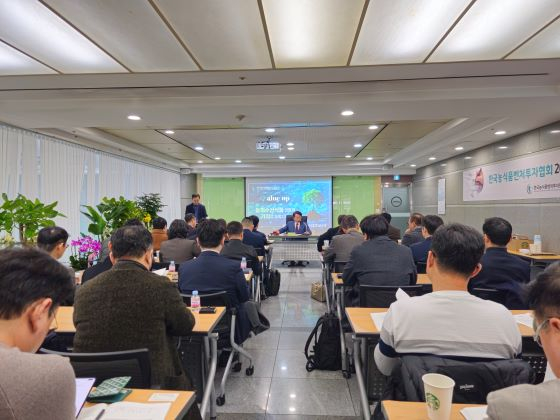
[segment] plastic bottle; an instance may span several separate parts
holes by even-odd
[[[246,257],[242,257],[241,262],[241,266],[240,264],[241,269],[245,271],[247,268],[247,262]]]
[[[191,301],[191,310],[194,312],[198,312],[200,309],[200,297],[197,290],[195,290],[192,292]]]
[[[169,265],[168,273],[169,272],[174,272],[176,271],[175,262],[173,261],[171,261]]]
[[[160,250],[156,251],[154,259],[154,263],[155,262],[159,263],[160,261],[160,251],[158,251]]]
[[[542,252],[542,248],[541,235],[534,235],[534,240],[533,240],[535,247],[535,251],[538,253]]]

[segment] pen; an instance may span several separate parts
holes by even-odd
[[[102,409],[96,417],[95,420],[100,420],[104,414],[105,413],[105,409]]]

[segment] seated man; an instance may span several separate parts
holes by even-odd
[[[153,221],[153,228],[151,233],[152,235],[154,251],[159,251],[162,242],[168,240],[167,226],[167,222],[164,218],[160,217],[156,217]]]
[[[246,217],[241,222],[243,229],[243,243],[250,246],[254,247],[259,255],[264,255],[264,247],[267,243],[267,239],[265,235],[260,232],[254,232],[253,229],[254,223],[252,218]]]
[[[221,251],[221,255],[231,259],[241,260],[244,256],[249,261],[250,259],[251,265],[246,268],[252,269],[255,275],[260,275],[261,271],[261,264],[258,260],[257,252],[254,247],[247,245],[242,242],[244,234],[243,230],[243,226],[240,222],[232,221],[227,225],[226,229],[229,239],[229,243],[225,244]]]
[[[469,279],[480,271],[479,262],[484,250],[483,236],[471,227],[458,224],[453,224],[436,229],[432,239],[432,247],[427,259],[427,273],[432,283],[434,292],[422,296],[401,299],[393,303],[386,314],[380,334],[380,340],[375,350],[375,361],[378,368],[384,375],[390,375],[394,367],[398,365],[398,357],[410,353],[454,357],[473,360],[488,359],[509,359],[517,357],[521,351],[521,337],[513,316],[504,306],[488,300],[483,300],[468,293],[467,286]]]
[[[188,230],[186,222],[181,219],[175,219],[171,224],[168,233],[168,240],[161,243],[160,252],[160,262],[170,263],[173,260],[177,265],[196,257],[201,253],[196,240],[188,239]]]
[[[311,231],[307,223],[302,221],[302,213],[299,211],[295,211],[292,216],[293,216],[293,220],[289,221],[285,226],[273,232],[274,235],[278,235],[284,233],[293,233],[305,235],[311,235]]]
[[[345,262],[349,261],[351,252],[356,246],[361,245],[364,241],[364,235],[360,232],[358,220],[352,215],[347,215],[341,221],[341,225],[340,227],[343,233],[333,237],[328,248],[324,253],[324,263],[331,263],[336,261]]]
[[[436,229],[444,224],[443,220],[439,216],[433,215],[427,215],[423,217],[422,226],[422,234],[424,238],[423,242],[418,242],[410,246],[415,263],[426,263],[429,250],[431,249],[432,236]]]
[[[197,231],[196,226],[197,224],[195,215],[191,213],[187,213],[185,216],[185,221],[187,224],[187,239],[195,240],[197,235]]]
[[[343,232],[341,227],[343,219],[347,216],[344,215],[339,215],[337,219],[338,226],[330,228],[326,232],[319,236],[317,244],[317,248],[318,252],[323,252],[324,241],[329,240],[329,246],[334,236],[342,234]]]
[[[401,239],[401,233],[400,229],[392,225],[391,224],[392,218],[391,214],[385,212],[381,214],[387,221],[389,224],[388,233],[388,237],[392,240],[396,242]]]
[[[0,418],[9,420],[24,419],[57,419],[66,420],[75,419],[75,376],[68,359],[51,355],[36,355],[50,328],[57,310],[62,301],[73,292],[73,278],[67,269],[43,252],[29,248],[15,248],[0,251]]]
[[[79,288],[75,300],[74,321],[76,328],[73,351],[85,353],[121,351],[142,348],[149,348],[151,366],[152,386],[167,389],[192,390],[192,384],[183,369],[177,350],[175,337],[190,335],[195,322],[194,317],[186,307],[175,285],[166,278],[150,272],[153,256],[152,237],[148,230],[140,226],[125,226],[115,231],[111,237],[111,257],[114,262],[113,268],[97,276]],[[195,403],[191,416],[196,417],[198,409]]]
[[[179,265],[179,287],[182,293],[192,294],[195,289],[201,294],[222,291],[226,291],[232,305],[238,309],[236,342],[241,343],[249,336],[251,325],[242,304],[249,300],[249,294],[246,280],[238,262],[219,255],[224,245],[225,231],[216,219],[207,219],[199,224],[199,231],[197,240],[202,251],[198,258]]]
[[[371,215],[365,217],[361,222],[360,227],[367,240],[360,245],[354,247],[343,273],[344,286],[353,286],[353,292],[349,298],[348,306],[357,306],[359,302],[358,288],[360,284],[386,286],[412,285],[416,283],[416,268],[409,248],[399,245],[387,237],[388,223],[382,215]]]
[[[408,224],[408,228],[403,236],[401,244],[405,246],[409,246],[415,243],[423,241],[424,239],[422,235],[422,223],[423,215],[419,213],[412,213],[409,219]]]
[[[37,246],[51,255],[56,260],[60,259],[64,254],[68,247],[67,242],[69,236],[66,230],[57,226],[47,227],[41,229],[38,233],[37,242]]]
[[[258,230],[260,220],[258,216],[254,215],[248,216],[253,222],[253,227],[252,232],[263,237],[264,237],[265,241],[267,241],[267,236],[263,233],[259,231]]]
[[[543,348],[550,367],[556,378],[537,385],[518,385],[490,393],[487,398],[488,405],[487,415],[490,420],[513,419],[547,420],[557,418],[560,411],[560,378],[560,355],[560,263],[555,263],[547,268],[535,281],[530,284],[528,294],[529,308],[534,311],[534,318],[535,341]]]
[[[487,288],[505,291],[505,306],[509,309],[527,309],[524,293],[524,285],[530,281],[530,265],[522,259],[507,252],[507,245],[512,235],[512,226],[507,220],[497,217],[485,219],[483,226],[485,252],[481,260],[482,268],[479,274],[474,276],[469,283],[469,290],[476,288]]]

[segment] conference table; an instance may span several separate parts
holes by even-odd
[[[317,250],[318,235],[290,234],[272,235],[267,236],[269,241],[274,241],[274,258],[282,261],[320,261],[320,254]]]
[[[205,360],[206,364],[205,369],[207,373],[206,378],[204,391],[200,409],[203,419],[210,403],[210,418],[216,418],[216,399],[215,395],[214,382],[217,366],[217,350],[218,334],[213,332],[216,327],[227,311],[225,307],[216,307],[216,312],[212,314],[202,314],[198,312],[192,312],[195,319],[195,324],[190,334],[203,336],[204,340]],[[74,307],[61,306],[58,309],[51,327],[55,332],[65,334],[74,334],[76,330],[73,320]]]
[[[512,250],[508,250],[508,253],[519,257],[527,261],[529,261],[532,266],[536,263],[545,264],[551,264],[557,261],[560,261],[560,255],[556,254],[549,253],[543,254],[535,254],[535,255],[520,253],[522,252]]]
[[[384,400],[382,403],[382,412],[386,420],[424,420],[428,418],[427,407],[425,402],[412,402],[402,401]],[[451,411],[450,420],[464,420],[463,416],[460,412],[463,408],[478,407],[484,407],[484,405],[468,404],[452,404]]]

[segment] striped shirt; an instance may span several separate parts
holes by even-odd
[[[399,300],[393,303],[386,314],[380,334],[380,341],[375,350],[375,360],[378,368],[384,375],[390,375],[392,370],[398,362],[398,357],[407,354],[422,354],[452,357],[480,359],[511,359],[521,353],[521,337],[513,316],[503,305],[476,297],[465,291],[439,291],[418,297]]]

